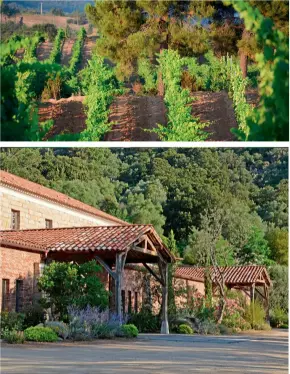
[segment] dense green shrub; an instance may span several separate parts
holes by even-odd
[[[29,341],[44,342],[55,342],[59,339],[57,335],[51,328],[47,327],[30,327],[25,330],[24,331],[25,340]]]
[[[18,331],[23,329],[24,319],[25,321],[25,316],[23,313],[9,312],[1,312],[0,319],[1,317],[1,337],[4,330],[8,331],[12,331],[14,330]]]
[[[141,312],[133,314],[129,317],[128,323],[133,324],[137,327],[138,331],[142,333],[155,333],[160,331],[161,324],[159,316],[155,315],[150,312],[146,310],[142,310]]]
[[[68,338],[69,334],[69,330],[68,325],[63,322],[59,321],[48,321],[46,322],[45,323],[45,327],[47,327],[53,330],[58,336],[59,337],[65,340],[66,339]]]
[[[250,323],[253,329],[260,329],[259,327],[263,326],[265,324],[265,320],[266,314],[265,310],[261,303],[256,300],[245,307],[245,313],[244,317],[247,322]]]
[[[136,326],[132,324],[124,324],[126,325],[122,325],[120,331],[121,329],[121,334],[126,338],[130,338],[137,337],[139,332]]]
[[[38,303],[33,303],[35,304],[27,305],[23,308],[23,312],[25,316],[23,322],[23,327],[24,329],[32,326],[36,326],[37,324],[44,323],[45,319],[45,313],[43,307]]]
[[[21,331],[11,330],[5,329],[3,330],[2,330],[1,334],[4,341],[10,344],[23,344],[24,342],[25,341],[23,332]]]
[[[181,324],[178,329],[178,333],[183,334],[193,334],[193,329],[189,326],[185,324]]]
[[[288,314],[282,309],[278,307],[275,307],[270,313],[270,323],[272,327],[279,327],[282,325],[288,325]]]
[[[92,328],[92,335],[94,338],[105,339],[112,339],[117,333],[118,328],[119,330],[119,326],[110,324],[105,322],[103,323],[98,323],[93,325]]]
[[[270,278],[272,282],[272,285],[270,289],[269,297],[270,311],[271,311],[277,308],[281,308],[283,310],[288,314],[288,298],[289,294],[288,281],[288,266],[278,265],[274,265],[269,268],[269,272]]]
[[[48,23],[46,24],[36,24],[32,26],[31,30],[35,32],[36,31],[42,34],[45,34],[50,42],[54,41],[58,31],[57,30],[56,26],[53,24]]]
[[[46,266],[42,275],[38,280],[38,284],[39,290],[44,291],[47,296],[46,307],[51,307],[54,314],[60,314],[60,318],[65,321],[68,317],[68,306],[77,306],[84,309],[87,306],[98,306],[102,308],[106,307],[108,303],[109,294],[105,289],[104,285],[97,276],[97,273],[101,271],[101,267],[94,261],[90,261],[79,265],[74,263],[57,262],[53,262],[48,266]]]

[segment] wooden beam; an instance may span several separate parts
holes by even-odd
[[[259,291],[257,287],[256,288],[256,292],[264,299],[266,299],[266,296],[264,295]]]
[[[163,285],[163,281],[146,263],[143,263],[144,266],[155,279],[160,283],[162,284],[160,285]]]
[[[137,252],[144,254],[146,254],[157,257],[157,255],[158,257],[157,252],[153,251],[137,246],[133,246],[133,248],[132,249]]]
[[[116,279],[116,274],[105,261],[98,256],[95,256],[95,258],[105,269],[112,277],[114,279]]]

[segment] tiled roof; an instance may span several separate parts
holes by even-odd
[[[24,230],[12,231],[0,231],[0,244],[12,246],[45,252],[54,251],[111,251],[120,252],[125,250],[137,241],[143,235],[150,234],[157,245],[170,257],[170,253],[162,243],[157,233],[151,225],[125,225],[121,226],[106,226],[84,227],[67,228],[45,229]]]
[[[28,180],[9,173],[5,171],[1,170],[0,173],[0,183],[5,185],[32,195],[35,195],[41,198],[46,199],[59,204],[81,211],[92,215],[100,217],[118,224],[125,225],[125,224],[129,225],[128,223],[120,219],[91,206],[81,202],[64,194],[36,183],[29,181]]]
[[[271,282],[265,266],[251,265],[247,265],[245,266],[234,266],[222,267],[220,268],[224,275],[225,283],[228,284],[233,284],[260,283],[264,281],[268,284],[272,283]],[[176,269],[175,276],[178,278],[201,282],[205,281],[204,280],[204,268],[200,267],[190,266],[181,266]],[[211,275],[214,281],[215,277],[216,277],[212,267],[211,270]]]

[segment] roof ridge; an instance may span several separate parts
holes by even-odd
[[[101,217],[105,219],[114,221],[118,223],[129,224],[125,221],[88,204],[85,203],[59,191],[32,181],[14,174],[8,172],[0,168],[0,184],[8,186],[15,189],[18,189],[28,194],[57,203],[64,206],[70,207],[71,209],[75,209],[97,217]],[[52,194],[52,196],[48,195]]]
[[[121,225],[105,225],[85,226],[66,227],[46,228],[40,228],[30,229],[10,230],[0,230],[0,233],[15,232],[15,233],[19,232],[38,231],[44,231],[63,230],[69,230],[80,229],[105,228],[111,228],[116,227],[120,228],[124,227],[129,229],[130,228],[137,226],[139,227],[143,226],[154,227],[150,224],[127,224]]]

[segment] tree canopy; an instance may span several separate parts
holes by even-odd
[[[185,255],[188,263],[202,263],[197,250],[207,243],[208,228],[201,222],[205,212],[215,210],[221,212],[223,218],[221,232],[216,244],[221,263],[250,263],[269,264],[273,262],[285,264],[288,254],[288,152],[286,148],[277,148],[203,149],[199,148],[141,149],[111,149],[75,148],[55,149],[10,148],[1,150],[0,157],[2,169],[57,190],[132,223],[152,223],[160,235],[176,240],[177,255],[181,257]]]

